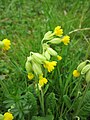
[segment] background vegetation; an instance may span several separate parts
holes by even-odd
[[[32,118],[32,116],[37,115],[37,108],[34,96],[35,94],[32,86],[29,86],[30,82],[28,80],[25,68],[25,64],[27,56],[29,56],[30,51],[39,52],[41,51],[41,48],[40,43],[43,37],[43,36],[47,31],[52,30],[58,25],[61,25],[64,31],[64,34],[69,34],[69,32],[74,30],[77,29],[90,28],[90,1],[88,0],[78,0],[72,1],[74,0],[0,0],[0,40],[2,40],[6,38],[10,39],[12,44],[10,50],[6,53],[0,53],[0,88],[0,113],[3,113],[2,114],[8,110],[12,105],[16,106],[14,110],[13,111],[17,117],[17,120],[31,120],[27,118]],[[74,32],[70,34],[71,41],[69,46],[65,47],[64,46],[61,52],[60,49],[61,49],[58,45],[58,51],[60,51],[63,56],[63,59],[61,65],[62,66],[61,73],[63,70],[63,87],[62,89],[59,85],[62,83],[58,83],[54,86],[53,87],[54,83],[50,83],[50,87],[51,86],[47,95],[50,93],[50,97],[49,95],[47,98],[46,104],[47,103],[46,107],[49,106],[47,101],[51,98],[59,99],[58,104],[61,110],[61,114],[66,113],[68,106],[64,112],[65,103],[59,103],[61,100],[60,96],[68,94],[71,99],[72,100],[73,100],[72,91],[73,86],[70,88],[68,87],[70,90],[68,91],[67,87],[70,84],[73,78],[75,80],[72,76],[73,71],[82,60],[90,59],[90,30],[79,30],[76,32]],[[77,92],[73,94],[75,94],[78,92],[80,87],[83,86],[80,92],[82,92],[86,84],[84,80],[83,81],[82,85],[78,86]],[[29,102],[32,103],[33,107],[29,109],[30,113],[31,116],[27,117]],[[52,110],[52,113],[55,114],[55,120],[57,119],[58,120],[59,113],[53,113],[56,111]],[[81,120],[85,120],[89,118],[87,113]],[[33,120],[37,120],[40,118],[33,118]],[[67,115],[71,114],[74,112],[72,111],[68,111],[71,112]],[[68,119],[69,115],[68,117],[63,119],[67,120]],[[90,90],[88,93],[90,97]],[[51,116],[50,120],[53,119]],[[67,85],[64,87],[65,83]],[[29,94],[24,94],[27,92]],[[40,116],[41,112],[41,110],[39,114]],[[69,120],[72,119],[73,118],[69,118]],[[80,113],[77,110],[78,114]],[[30,91],[30,93],[28,92],[26,91]],[[68,81],[67,83],[65,82]],[[61,88],[60,90],[59,87]]]

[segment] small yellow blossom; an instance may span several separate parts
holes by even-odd
[[[80,73],[76,70],[73,71],[73,76],[75,77],[79,77],[80,75]]]
[[[70,41],[70,37],[67,35],[63,37],[61,41],[62,42],[66,45],[68,45],[68,44]]]
[[[48,69],[48,72],[50,72],[54,70],[54,66],[56,66],[57,62],[56,61],[48,62],[50,61],[46,61],[45,60],[44,67]]]
[[[2,41],[4,45],[3,50],[9,50],[10,48],[11,42],[9,41],[11,40],[5,39]]]
[[[43,87],[45,83],[46,85],[48,81],[47,79],[42,77],[41,79],[40,77],[39,84],[42,88]]]
[[[54,33],[56,36],[62,36],[63,32],[63,29],[61,29],[61,26],[57,26],[56,28],[55,26]]]
[[[14,118],[14,117],[10,112],[6,112],[4,115],[4,120],[13,120]]]
[[[57,58],[58,60],[62,60],[62,57],[58,55]]]
[[[31,80],[34,78],[34,74],[30,72],[29,74],[28,72],[28,79]]]

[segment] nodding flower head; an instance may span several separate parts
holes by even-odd
[[[28,60],[25,65],[26,70],[28,73],[32,71],[32,65]]]
[[[39,86],[42,87],[45,85],[43,84],[47,84],[48,80],[42,76],[38,77],[40,78],[39,81]]]
[[[61,38],[54,38],[51,40],[47,42],[53,44],[57,44],[61,43]]]
[[[55,35],[51,32],[53,31],[48,31],[44,36],[43,40],[48,40],[53,39],[53,35]]]
[[[86,74],[86,82],[89,83],[90,81],[90,69]]]
[[[54,33],[56,36],[62,36],[63,32],[63,29],[61,29],[61,26],[57,26],[56,28],[55,26]]]
[[[39,63],[39,64],[43,64],[43,62],[47,59],[41,54],[37,53],[33,53],[32,58],[33,61]]]
[[[81,71],[86,65],[87,61],[83,61],[85,62],[81,62],[78,66],[77,69],[80,73]]]
[[[53,56],[57,56],[57,52],[56,51],[49,47],[50,48],[47,48],[48,53]]]
[[[55,66],[56,66],[57,62],[56,61],[48,62],[50,61],[45,61],[44,64],[44,66],[48,71],[49,72],[53,71]]]
[[[68,45],[70,42],[70,37],[68,35],[64,36],[61,40],[61,42],[62,42],[66,45]]]
[[[6,112],[4,115],[4,120],[13,120],[14,118],[14,117],[10,112]]]
[[[62,57],[58,55],[57,58],[58,60],[62,60]]]
[[[28,72],[28,79],[31,80],[34,78],[34,74],[30,72],[29,74]]]
[[[80,75],[80,73],[76,70],[73,71],[73,76],[75,77],[79,77]]]
[[[88,65],[84,66],[82,70],[81,69],[81,74],[86,74],[90,69],[90,64],[86,64]]]
[[[35,74],[35,75],[39,76],[38,75],[42,74],[42,71],[41,64],[34,62],[32,62],[32,68]]]

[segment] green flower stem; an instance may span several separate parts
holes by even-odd
[[[61,76],[60,72],[59,67],[61,67],[58,63],[57,68],[58,76],[60,77],[59,82],[59,84],[60,88],[63,88]],[[61,107],[60,114],[60,118],[62,118],[62,116],[64,109],[64,102],[63,102]],[[63,92],[62,90],[62,94],[63,96]],[[62,89],[60,89],[60,90],[61,90]]]
[[[69,31],[69,35],[75,32],[81,31],[90,30],[90,28],[83,28],[81,29],[76,29],[70,32]]]
[[[43,114],[44,115],[45,115],[44,104],[44,94],[42,89],[42,87],[40,91],[41,93],[39,95],[39,99],[41,107]]]
[[[60,116],[62,119],[64,107],[64,103],[63,101],[60,113]]]
[[[41,95],[42,103],[42,107],[43,115],[45,115],[44,104],[44,95],[42,89],[41,90]]]

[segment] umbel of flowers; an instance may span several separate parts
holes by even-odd
[[[85,79],[88,84],[90,81],[90,60],[85,60],[85,61],[80,63],[77,68],[77,69],[73,71],[73,76],[75,77],[79,77],[81,75],[85,75]]]
[[[28,74],[28,79],[32,80],[33,78],[34,80],[35,75],[38,79],[38,83],[39,87],[43,87],[48,82],[47,78],[45,78],[43,74],[45,73],[42,73],[46,70],[50,73],[52,72],[57,64],[57,61],[62,59],[62,58],[57,52],[57,51],[52,48],[51,49],[51,44],[57,44],[55,45],[62,43],[65,45],[68,45],[70,41],[70,37],[68,35],[64,36],[63,35],[63,29],[61,29],[61,26],[57,26],[54,30],[55,31],[48,31],[44,36],[44,37],[41,42],[42,48],[42,53],[38,53],[30,52],[30,56],[26,58],[28,59],[27,60],[25,66],[26,70]],[[53,55],[55,59],[56,58],[53,62],[51,59]]]

